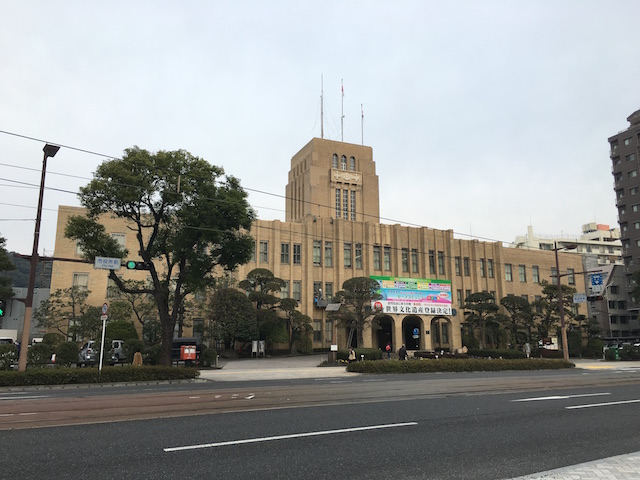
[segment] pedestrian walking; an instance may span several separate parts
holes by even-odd
[[[405,345],[403,344],[400,349],[399,348],[398,355],[400,360],[406,360],[407,358],[407,351]]]

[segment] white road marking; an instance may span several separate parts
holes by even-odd
[[[596,407],[627,404],[634,403],[639,403],[640,399],[638,400],[631,400],[614,402],[610,402],[597,404],[593,404],[581,405],[565,407],[567,409],[578,409]]]
[[[17,415],[22,416],[38,415],[38,413],[36,412],[28,412],[24,413],[20,413]]]
[[[7,400],[20,400],[31,399],[44,398],[48,398],[51,396],[47,395],[32,395],[30,396],[10,397],[0,397],[0,401]]]
[[[171,452],[209,448],[263,442],[278,440],[307,437],[327,435],[379,429],[414,426],[419,424],[416,422],[405,422],[407,423],[388,424],[348,428],[335,430],[331,430],[293,434],[268,437],[262,437],[240,440],[222,442],[187,446],[164,448],[164,452]]]
[[[585,397],[611,395],[611,393],[607,392],[601,393],[585,394],[575,395],[555,396],[539,397],[520,399],[512,400],[512,402],[525,402],[531,401],[554,400],[560,400],[564,399]]]
[[[190,396],[189,399],[198,399],[201,397],[197,396]]]

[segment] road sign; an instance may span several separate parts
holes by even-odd
[[[103,323],[104,322],[107,320],[108,316],[107,314],[102,314],[100,319]]]
[[[121,258],[103,257],[95,257],[94,266],[95,269],[118,270],[121,268]]]
[[[584,303],[587,301],[587,297],[586,294],[582,293],[575,293],[573,296],[573,303]]]
[[[108,311],[108,304],[106,303],[105,302],[102,306],[101,313],[102,311],[102,315],[106,315]]]
[[[599,293],[603,291],[603,278],[602,273],[592,273],[591,276],[591,291],[594,293]]]

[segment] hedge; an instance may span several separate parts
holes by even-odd
[[[125,366],[123,367],[104,367],[100,374],[97,367],[80,369],[76,368],[29,368],[25,372],[9,371],[0,371],[0,387],[15,386],[56,385],[113,383],[124,382],[149,381],[177,380],[194,379],[200,374],[196,368],[182,368],[158,366]]]
[[[436,360],[415,360],[403,361],[399,360],[354,362],[347,366],[347,371],[357,373],[415,373],[448,372],[492,371],[515,370],[538,370],[572,368],[576,366],[572,363],[561,360],[529,359],[440,359]]]

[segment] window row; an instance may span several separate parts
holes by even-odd
[[[338,155],[334,153],[332,159],[332,168],[337,169],[339,168],[343,170],[347,170],[347,157],[343,155],[340,158],[340,163],[338,160]],[[349,159],[349,170],[354,171],[356,170],[356,160],[352,155]]]
[[[335,193],[335,218],[356,221],[356,194],[355,190],[341,189],[336,188]]]

